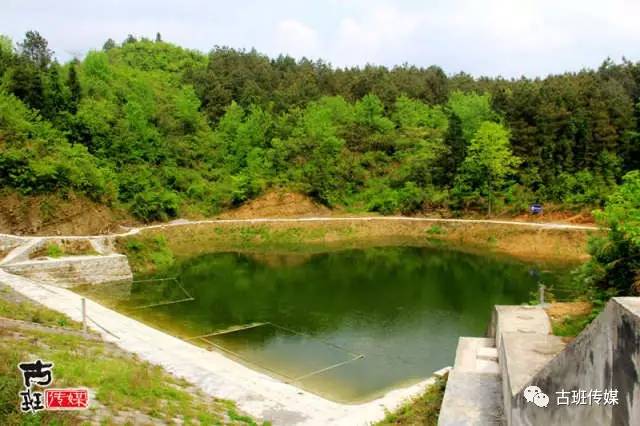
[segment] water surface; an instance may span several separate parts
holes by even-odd
[[[430,376],[432,372],[453,363],[458,336],[484,336],[493,304],[519,304],[529,300],[539,277],[532,266],[514,261],[465,253],[453,250],[418,247],[384,247],[341,251],[309,255],[267,255],[232,253],[213,253],[182,262],[175,271],[180,281],[137,282],[129,289],[102,288],[107,292],[97,298],[108,299],[119,309],[184,338],[208,335],[191,341],[225,353],[249,365],[328,398],[344,402],[359,402],[377,397],[395,387],[413,384]],[[231,328],[245,329],[213,335]],[[187,299],[178,303],[162,304]]]

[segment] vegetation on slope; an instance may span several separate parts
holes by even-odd
[[[256,197],[270,187],[300,191],[329,206],[341,205],[351,210],[408,213],[434,209],[520,212],[536,200],[576,208],[600,205],[626,172],[638,168],[640,75],[639,64],[605,62],[600,69],[533,79],[472,78],[464,73],[447,77],[439,67],[420,68],[409,66],[336,69],[323,62],[282,56],[271,59],[259,53],[216,47],[207,55],[163,42],[129,37],[121,45],[109,40],[102,49],[60,66],[38,32],[28,32],[24,40],[15,46],[7,37],[0,38],[0,185],[27,194],[81,194],[104,205],[124,208],[137,218],[148,221],[193,215],[210,215]]]
[[[625,176],[622,183],[609,197],[603,209],[595,212],[596,217],[603,226],[608,228],[607,232],[592,236],[588,244],[590,259],[575,271],[574,292],[576,299],[589,302],[586,309],[552,319],[554,334],[564,336],[576,336],[603,310],[607,301],[614,296],[640,296],[640,172],[634,171]]]
[[[17,45],[5,37],[0,37],[0,187],[31,196],[54,194],[63,198],[81,194],[99,204],[125,209],[143,221],[161,220],[180,215],[209,215],[252,199],[272,187],[301,192],[328,206],[343,206],[352,211],[409,213],[442,208],[454,212],[522,211],[533,200],[580,208],[602,207],[608,196],[613,194],[601,218],[612,230],[608,238],[593,241],[591,251],[594,259],[583,272],[599,288],[615,287],[620,295],[636,291],[637,237],[632,229],[638,194],[633,188],[640,159],[640,64],[627,61],[617,64],[607,59],[599,69],[535,79],[472,78],[464,74],[448,76],[438,68],[394,67],[334,68],[321,61],[297,60],[283,56],[272,59],[258,53],[217,47],[206,55],[161,41],[129,37],[121,45],[110,40],[101,49],[88,53],[85,58],[58,65],[45,39],[31,31]]]

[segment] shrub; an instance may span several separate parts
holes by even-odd
[[[398,192],[396,197],[399,210],[403,213],[412,213],[421,209],[425,196],[424,192],[413,182],[407,182]]]
[[[131,207],[132,213],[137,217],[145,221],[162,220],[178,216],[180,200],[178,195],[169,191],[155,190],[157,191],[146,191],[135,195]]]
[[[385,188],[379,192],[371,198],[367,205],[367,210],[369,211],[378,212],[382,214],[392,214],[398,210],[399,204],[398,196],[397,192],[389,188]]]

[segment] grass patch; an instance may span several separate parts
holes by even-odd
[[[441,377],[437,377],[435,383],[428,387],[423,394],[410,402],[402,406],[394,412],[388,413],[383,420],[376,424],[376,426],[405,425],[437,425],[439,413],[444,395],[448,374]]]
[[[230,419],[236,421],[249,425],[253,426],[257,426],[258,425],[251,417],[244,415],[239,414],[234,408],[230,408],[227,412],[228,415]],[[269,422],[265,422],[261,424],[263,425],[261,426],[269,426],[272,424]]]
[[[427,234],[432,236],[437,235],[442,235],[446,233],[444,228],[441,226],[437,225],[433,225],[427,229],[426,232]]]
[[[103,423],[110,425],[115,417],[122,418],[123,412],[131,416],[127,424],[134,424],[140,416],[148,418],[149,423],[168,423],[214,425],[222,424],[245,425],[256,425],[253,419],[238,412],[234,403],[209,397],[187,383],[168,374],[161,368],[142,361],[111,344],[97,340],[88,340],[80,334],[61,334],[54,331],[13,329],[9,326],[0,329],[0,425],[69,425]],[[41,412],[35,415],[23,415],[19,410],[18,394],[22,386],[21,377],[17,368],[18,362],[37,359],[55,362],[53,387],[88,387],[96,397],[91,409],[80,412]],[[51,325],[60,325],[60,315],[46,308],[31,302],[14,303],[19,296],[2,286],[0,294],[1,315],[14,319],[29,320],[35,316],[44,320],[39,322]],[[81,325],[67,318],[64,322],[67,328],[78,329]]]
[[[149,273],[170,268],[174,264],[175,260],[173,253],[168,246],[167,241],[164,235],[160,234],[149,237],[137,237],[119,241],[120,250],[125,252],[134,271],[144,273]]]
[[[0,287],[0,317],[32,322],[49,326],[65,327],[73,329],[81,329],[80,324],[70,320],[67,316],[51,310],[42,307],[33,303],[29,302],[14,300],[8,300],[4,296],[8,296],[11,291],[5,287]]]

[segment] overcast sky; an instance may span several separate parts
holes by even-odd
[[[56,0],[0,0],[0,32],[19,42],[27,30],[36,29],[49,40],[50,46],[62,61],[100,47],[108,37],[120,42],[130,33],[151,38],[159,31],[164,40],[205,51],[216,45],[256,49],[272,56],[282,52],[297,57],[322,58],[337,66],[363,65],[369,63],[391,66],[405,62],[422,66],[438,64],[449,74],[463,70],[474,75],[537,76],[598,66],[607,56],[619,61],[624,56],[633,61],[640,61],[640,0],[403,0],[248,1],[166,0]]]

